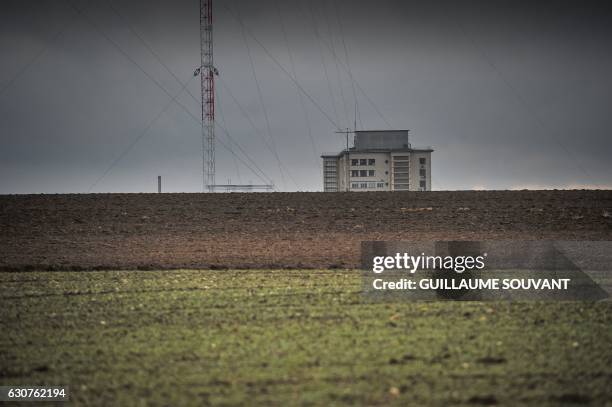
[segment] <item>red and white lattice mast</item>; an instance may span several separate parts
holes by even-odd
[[[228,191],[252,191],[256,189],[271,191],[275,188],[273,184],[263,184],[259,185],[253,184],[240,185],[236,184],[215,185],[215,96],[214,77],[219,74],[213,63],[213,35],[212,0],[200,0],[200,27],[201,65],[194,71],[195,76],[199,75],[201,80],[201,111],[203,166],[203,192],[213,192],[217,189],[222,189]]]
[[[213,31],[212,8],[212,0],[200,0],[200,33],[201,55],[201,64],[195,74],[199,73],[201,81],[201,109],[203,164],[203,191],[214,192],[215,182],[215,99],[214,76],[218,73],[213,63]]]

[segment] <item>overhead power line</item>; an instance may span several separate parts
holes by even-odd
[[[67,23],[63,25],[41,49],[12,77],[0,88],[0,97],[23,75],[44,55],[45,55],[50,48],[53,43],[54,43],[77,21],[78,13],[74,13],[71,17]]]
[[[519,91],[505,76],[485,51],[483,48],[478,45],[472,36],[466,31],[464,26],[460,23],[458,23],[459,29],[475,50],[479,53],[482,58],[496,74],[499,78],[510,91],[518,103],[524,110],[527,115],[531,116],[538,126],[545,130],[548,128],[542,119],[530,105],[528,101],[523,96]],[[588,178],[593,180],[591,174],[587,171],[570,151],[565,144],[553,136],[554,142],[573,160],[569,160]],[[542,135],[538,132],[535,132],[540,136]]]
[[[191,79],[185,82],[181,89],[174,96],[147,124],[139,134],[132,141],[112,162],[106,169],[87,190],[88,193],[92,191],[125,157],[134,147],[137,143],[145,137],[158,119],[175,103],[177,98],[183,93],[194,77],[191,74]],[[250,170],[261,180],[266,183],[270,183],[270,179],[253,161],[241,148],[241,150],[245,156],[255,167],[255,169],[248,163],[244,161],[241,157],[236,154],[232,148],[221,140],[218,140],[223,147],[242,163]],[[224,132],[228,133],[226,128],[220,125],[219,126]],[[237,145],[233,139],[227,134],[228,139],[232,142]]]
[[[65,0],[69,5],[93,27],[99,32],[98,33],[117,49],[123,56],[140,70],[144,75],[167,95],[171,98],[170,106],[173,102],[183,109],[199,126],[201,123],[200,119],[196,116],[183,104],[179,102],[178,98],[173,95],[158,81],[150,74],[136,61],[115,41],[111,38],[90,18],[80,9],[73,4],[69,0]],[[228,146],[219,139],[220,144],[231,152]],[[246,167],[252,170],[251,166],[245,163]],[[232,140],[230,135],[226,132],[227,137]],[[247,153],[241,150],[244,155],[248,157]],[[254,174],[261,178],[255,171]],[[158,114],[160,117],[163,111]],[[147,129],[143,132],[146,134]],[[186,83],[182,86],[186,87]]]
[[[173,99],[173,95],[156,79],[149,73],[135,60],[115,41],[110,37],[90,17],[74,5],[68,0],[65,1],[80,15],[104,38],[130,62],[135,66],[153,83],[169,97]],[[184,105],[177,100],[174,101],[183,109],[194,119],[200,124],[200,119],[198,118]]]
[[[220,97],[219,96],[218,88],[215,89],[217,104],[216,109],[218,112],[224,127],[228,129],[228,133],[230,132],[227,123],[225,119],[224,110],[222,107],[222,102]],[[237,161],[235,155],[231,154],[238,178],[240,184],[242,184],[242,180],[240,172],[240,169]]]
[[[109,7],[124,23],[129,30],[143,45],[149,52],[166,71],[172,76],[177,83],[181,86],[183,85],[182,81],[179,78],[169,67],[162,59],[160,56],[145,39],[133,26],[127,18],[121,13],[119,9],[112,4],[111,0],[106,0]],[[185,90],[191,97],[195,102],[199,104],[200,102],[196,96],[187,88]]]
[[[229,13],[240,25],[244,27],[246,32],[259,46],[266,54],[297,87],[330,123],[337,128],[341,128],[338,124],[320,105],[303,87],[291,74],[268,50],[263,44],[245,25],[241,18],[235,15],[231,9],[225,5],[225,8]]]
[[[235,154],[236,158],[237,158],[248,168],[253,172],[253,174],[266,184],[273,184],[273,180],[268,176],[265,173],[256,163],[244,150],[231,136],[228,130],[217,121],[214,123],[224,132],[226,137],[241,151],[246,158],[251,164],[246,163],[239,155]],[[220,139],[218,139],[219,143],[231,153],[233,154],[232,148],[226,144]]]
[[[312,3],[310,0],[306,0],[311,17],[312,23],[319,45],[324,44],[328,49],[332,55],[339,63],[341,68],[349,74],[349,67],[345,66],[344,62],[339,59],[328,43],[324,41],[320,38],[320,34],[317,27],[316,19],[316,15],[313,9]],[[388,128],[392,129],[393,127],[370,96],[365,91],[360,84],[352,75],[352,70],[350,76],[352,82],[365,98]],[[323,54],[321,50],[321,55],[328,84],[333,101],[333,93],[331,90],[331,83],[328,76]],[[335,104],[333,104],[334,108],[335,111]],[[336,111],[336,118],[338,115]]]
[[[327,33],[329,36],[329,44],[331,52],[334,58],[334,65],[336,68],[336,77],[338,80],[338,89],[340,92],[340,99],[342,102],[342,107],[344,111],[344,117],[346,120],[346,128],[350,127],[351,119],[346,102],[346,98],[344,95],[344,86],[342,82],[342,76],[340,73],[340,68],[338,65],[338,57],[336,54],[336,47],[334,41],[334,31],[332,30],[332,26],[326,9],[324,9],[323,14],[327,28]],[[323,7],[327,7],[327,3],[323,3]]]
[[[370,104],[381,119],[385,123],[389,129],[393,129],[393,127],[388,120],[384,115],[372,98],[368,95],[360,84],[359,81],[354,78],[351,79],[357,88]],[[334,57],[338,62],[341,68],[348,73],[348,67],[346,67],[343,61],[337,58],[337,57],[330,47],[331,46],[324,41],[323,42],[330,51]]]
[[[274,57],[257,37],[246,26],[246,32],[262,49],[268,56],[299,89],[326,119],[337,129],[341,129],[341,127],[320,105],[303,87],[278,60]],[[353,78],[356,88],[360,91],[376,112],[389,128],[393,128],[393,127],[372,99],[361,86],[357,80]],[[244,25],[243,21],[235,15],[231,9],[225,5],[224,7],[229,13],[239,24]],[[340,67],[348,72],[348,69],[343,62],[339,60]],[[329,48],[330,48],[329,44],[322,42]]]
[[[271,126],[267,110],[264,100],[263,95],[256,71],[250,48],[246,34],[244,25],[241,25],[241,34],[246,47],[250,66],[254,81],[260,105],[263,113],[268,135],[278,165],[282,183],[284,188],[286,188],[286,184],[285,179],[276,145],[271,128]]]
[[[149,43],[144,38],[144,37],[137,32],[130,23],[117,8],[113,7],[112,3],[108,0],[108,3],[111,8],[124,22],[132,33],[165,69],[182,87],[184,84],[162,59]],[[226,127],[219,125],[220,128],[225,132],[227,137],[230,138],[233,143],[238,146],[247,159],[252,162],[255,166],[267,180],[266,182],[272,183],[271,180],[255,163],[233,138],[232,139],[227,130]],[[184,88],[196,103],[200,103],[196,96],[191,93],[188,88]],[[236,159],[233,149],[220,141],[220,142],[232,155]],[[253,168],[247,165],[247,168],[251,169],[259,178],[263,180],[253,169]],[[189,115],[194,119],[194,115],[190,113],[190,111],[186,110]],[[239,178],[239,170],[237,170]]]
[[[274,152],[268,141],[261,133],[260,129],[257,127],[243,106],[238,100],[233,93],[230,88],[220,75],[218,78],[219,82],[230,97],[239,110],[246,119],[253,129],[256,135],[260,137],[263,143],[270,152],[274,155]],[[283,169],[288,172],[281,159],[280,162]]]
[[[143,129],[132,141],[111,163],[106,169],[93,183],[87,190],[88,193],[92,191],[112,170],[133,148],[138,142],[146,136],[153,125],[174,103],[179,96],[186,88],[190,81],[187,81],[182,87],[158,113],[151,119]]]
[[[338,81],[338,86],[346,121],[346,128],[350,127],[351,122],[343,86],[342,76],[340,72],[339,63],[339,59],[337,56],[335,49],[334,34],[330,20],[326,9],[323,13],[327,28],[331,48],[331,52],[334,58],[334,62]]]
[[[230,135],[228,130],[217,121],[215,124],[217,126],[224,132],[229,141],[235,145],[242,153],[245,157],[251,164],[250,165],[238,155],[234,153],[231,147],[224,143],[221,139],[216,139],[220,144],[240,161],[256,176],[262,181],[266,184],[273,184],[273,180],[268,176],[265,173],[255,162]]]
[[[304,115],[306,128],[306,132],[309,139],[312,147],[315,160],[318,166],[319,161],[318,158],[318,154],[316,144],[314,139],[307,109],[305,104],[303,95],[296,88],[297,95]],[[283,19],[282,11],[277,0],[274,1],[276,7],[279,18],[280,25],[284,40],[287,50],[290,63],[291,72],[296,79],[298,78],[295,65],[292,51],[289,42]]]
[[[334,0],[333,5],[340,32],[340,35],[344,51],[346,63],[348,69],[348,73],[351,83],[351,87],[353,95],[354,100],[355,112],[355,131],[356,129],[356,123],[359,118],[361,127],[363,128],[363,123],[361,123],[361,119],[360,115],[359,110],[358,100],[355,87],[355,81],[352,72],[348,51],[345,39],[344,31],[337,4]]]
[[[310,17],[311,24],[313,28],[317,42],[322,64],[330,96],[330,100],[336,121],[338,122],[340,121],[335,101],[333,90],[326,63],[325,62],[325,58],[321,43],[322,42],[311,1],[307,1],[308,12]],[[340,130],[339,126],[336,130]]]

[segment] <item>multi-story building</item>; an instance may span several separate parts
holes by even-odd
[[[351,191],[431,191],[431,154],[434,150],[430,147],[413,148],[408,141],[408,130],[380,130],[375,131],[354,131],[354,146],[337,153],[322,154],[324,192]]]

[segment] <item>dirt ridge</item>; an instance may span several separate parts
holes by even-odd
[[[178,268],[352,268],[358,265],[360,242],[364,240],[454,240],[513,239],[612,240],[612,190],[573,190],[569,191],[463,191],[372,193],[307,193],[129,194],[0,195],[0,270],[10,271],[31,270],[171,269]]]

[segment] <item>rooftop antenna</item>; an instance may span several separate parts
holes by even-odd
[[[354,118],[354,131],[357,131],[357,102],[355,99],[355,103]]]
[[[351,133],[355,133],[355,131],[351,131],[350,128],[347,127],[345,130],[341,130],[335,131],[335,133],[340,134],[345,134],[346,138],[346,151],[350,150],[349,149],[349,134]]]

